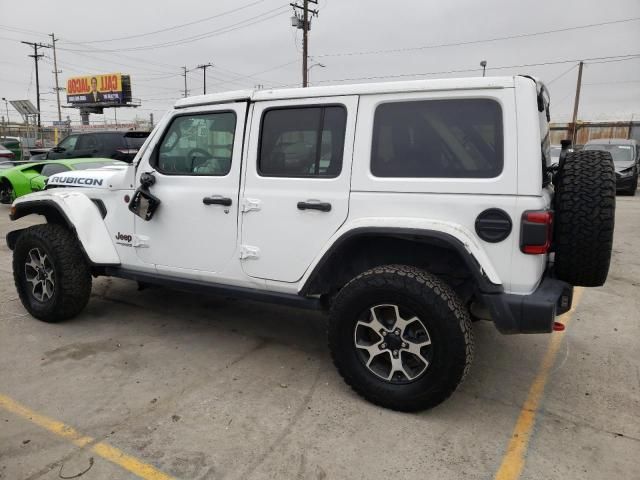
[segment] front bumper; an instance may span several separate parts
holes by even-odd
[[[617,191],[624,190],[628,190],[632,188],[634,183],[635,177],[636,176],[621,177],[618,175],[616,175],[616,189]]]
[[[572,306],[573,287],[565,282],[545,276],[536,290],[531,295],[522,295],[501,293],[491,294],[482,294],[482,299],[489,311],[496,327],[502,334],[533,333],[548,333],[552,331],[555,317],[568,311]]]

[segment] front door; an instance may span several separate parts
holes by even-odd
[[[138,186],[142,173],[152,173],[156,181],[149,189],[151,193],[160,199],[161,203],[152,219],[147,221],[136,216],[135,225],[138,257],[145,263],[155,264],[157,269],[166,271],[221,272],[233,258],[237,241],[237,220],[240,170],[246,103],[238,102],[233,104],[204,107],[175,113],[155,147],[143,158],[136,174]]]
[[[329,239],[345,221],[348,213],[353,139],[358,101],[357,96],[346,96],[262,102],[255,103],[252,125],[243,201],[242,227],[243,269],[249,276],[285,282],[297,282]]]

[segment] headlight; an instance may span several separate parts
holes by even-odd
[[[633,175],[634,171],[633,172],[633,167],[626,169],[619,172],[620,177],[623,178],[629,177]]]

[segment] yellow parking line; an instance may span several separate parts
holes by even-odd
[[[0,408],[19,416],[69,441],[80,448],[85,447],[96,440],[83,435],[70,426],[40,414],[0,393]],[[99,456],[121,467],[139,477],[148,480],[174,480],[172,477],[137,459],[104,442],[98,442],[88,448]]]
[[[517,480],[520,476],[524,467],[526,453],[531,435],[535,422],[536,414],[542,398],[550,370],[553,366],[565,332],[554,332],[552,336],[538,372],[531,386],[527,397],[523,405],[511,437],[507,450],[500,467],[495,476],[495,480]],[[574,292],[573,303],[571,310],[558,318],[558,321],[567,325],[570,321],[582,295],[583,288],[576,288]]]

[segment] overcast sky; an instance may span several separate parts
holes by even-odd
[[[548,0],[524,1],[502,0],[455,0],[447,2],[398,0],[319,0],[319,17],[313,19],[310,40],[311,63],[323,63],[311,69],[311,83],[319,85],[400,79],[481,76],[480,60],[487,60],[487,75],[533,74],[548,83],[552,100],[552,121],[566,121],[570,118],[577,75],[577,60],[585,59],[579,119],[590,120],[640,118],[640,0]],[[73,75],[119,72],[131,74],[134,97],[142,100],[141,108],[118,110],[118,120],[146,117],[153,111],[156,121],[183,92],[182,65],[190,69],[211,61],[215,66],[207,70],[207,92],[285,85],[301,84],[301,31],[291,27],[289,2],[281,0],[221,0],[211,1],[175,0],[87,2],[56,0],[0,0],[0,95],[9,99],[31,99],[35,105],[35,76],[31,48],[18,42],[22,40],[49,43],[52,31],[58,38],[58,59],[62,85]],[[43,49],[45,55],[40,64],[43,123],[57,119],[51,50]],[[191,95],[202,94],[202,70],[188,72],[188,87]],[[528,35],[606,22],[618,23],[537,35]],[[77,109],[63,109],[63,114],[79,122]],[[103,122],[103,115],[91,115],[91,121]],[[113,108],[104,113],[108,121],[113,120]],[[481,42],[477,41],[516,36],[521,37]],[[638,55],[624,60],[611,56]]]

